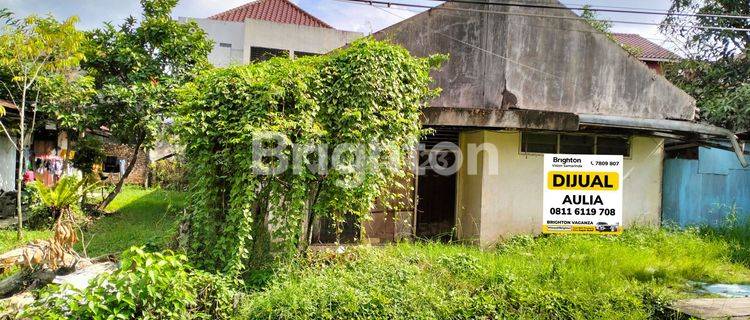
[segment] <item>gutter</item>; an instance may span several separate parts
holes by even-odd
[[[725,137],[731,142],[733,149],[742,167],[748,167],[748,163],[745,157],[742,149],[734,132],[723,128],[706,124],[685,121],[658,119],[651,119],[604,115],[586,114],[579,114],[579,124],[606,127],[612,127],[636,129],[670,133],[672,132],[695,133],[712,136]]]

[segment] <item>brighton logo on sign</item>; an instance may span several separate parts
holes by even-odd
[[[544,233],[617,234],[622,233],[622,188],[623,156],[617,155],[582,155],[546,154],[544,160],[543,224],[542,229]]]

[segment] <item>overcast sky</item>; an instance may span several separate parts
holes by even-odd
[[[121,0],[113,1],[91,0],[0,0],[0,7],[4,7],[21,16],[32,14],[51,14],[60,19],[76,14],[80,19],[79,28],[90,29],[100,26],[102,22],[109,21],[118,24],[128,15],[140,16],[139,0]],[[339,29],[368,33],[379,30],[415,13],[410,10],[376,8],[366,5],[342,2],[338,0],[291,0],[305,10]],[[202,18],[246,3],[249,0],[181,0],[174,12],[175,17],[191,17]],[[569,0],[562,2],[569,6],[579,6],[583,5],[639,8],[666,11],[672,0]],[[674,45],[658,33],[657,26],[650,26],[623,24],[614,24],[613,32],[637,33],[659,44],[675,50]],[[660,22],[663,17],[655,15],[644,15],[613,13],[599,13],[600,17],[605,19],[650,22]],[[394,2],[427,3],[435,6],[438,2],[423,0],[391,0]]]

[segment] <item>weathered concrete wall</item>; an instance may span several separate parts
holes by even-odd
[[[14,190],[15,184],[14,180],[15,176],[16,151],[12,143],[4,135],[0,140],[0,191],[9,191]]]
[[[521,154],[520,149],[520,134],[516,131],[485,131],[462,133],[463,139],[470,140],[475,143],[487,143],[496,147],[499,157],[497,163],[498,169],[497,174],[489,174],[490,158],[486,155],[479,158],[484,174],[480,176],[468,176],[463,168],[459,174],[459,203],[464,204],[457,209],[457,225],[465,225],[464,220],[481,220],[479,235],[475,231],[463,234],[459,233],[460,237],[471,236],[470,240],[478,236],[482,245],[490,245],[508,235],[541,232],[541,223],[543,207],[543,154]],[[631,138],[631,156],[624,160],[623,223],[627,226],[635,224],[658,224],[660,220],[663,147],[663,139],[637,136]],[[467,154],[466,144],[462,143],[462,153]]]
[[[377,38],[391,40],[406,47],[413,54],[420,56],[437,53],[447,53],[451,57],[441,70],[433,73],[437,85],[443,89],[442,95],[430,104],[435,107],[483,108],[515,108],[580,113],[603,114],[662,119],[693,120],[695,103],[692,98],[632,56],[604,35],[595,32],[585,21],[526,16],[540,15],[576,17],[572,11],[454,3],[445,3],[439,7],[489,10],[497,12],[474,12],[432,9],[376,33]],[[559,4],[553,0],[546,0],[551,4]]]

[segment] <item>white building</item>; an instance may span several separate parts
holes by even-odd
[[[226,66],[232,64],[244,64],[254,61],[261,61],[276,56],[294,57],[312,54],[322,54],[345,45],[362,36],[360,33],[338,30],[306,12],[288,0],[258,0],[205,18],[190,18],[180,17],[181,21],[194,21],[208,33],[209,38],[215,42],[213,50],[209,55],[209,61],[216,66]]]

